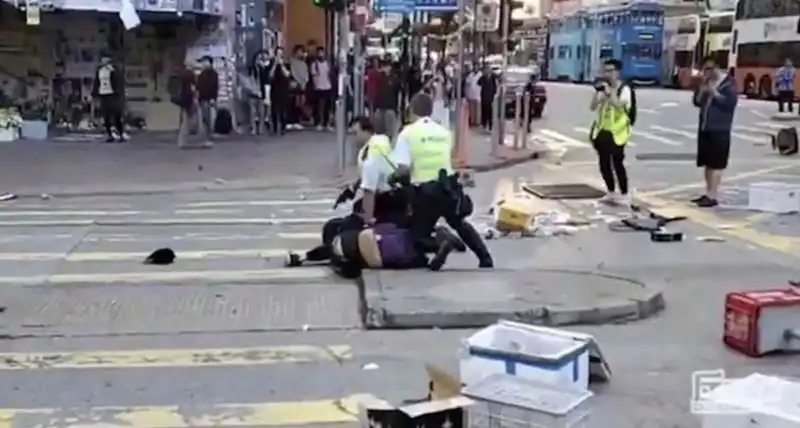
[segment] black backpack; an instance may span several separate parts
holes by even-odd
[[[217,113],[214,125],[214,133],[221,135],[227,135],[231,133],[233,128],[233,122],[232,117],[230,111],[224,108],[220,108]]]
[[[629,108],[627,112],[631,126],[635,125],[637,117],[637,108],[636,93],[632,85],[627,83],[622,83],[619,88],[617,94],[618,98],[621,95],[623,88],[627,86],[629,88],[631,97],[631,102]]]

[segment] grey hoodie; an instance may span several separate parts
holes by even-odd
[[[293,78],[299,84],[302,89],[306,88],[310,78],[309,71],[306,61],[301,59],[296,58],[292,58],[290,62],[290,71]]]

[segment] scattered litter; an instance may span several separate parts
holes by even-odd
[[[306,200],[307,198],[305,194],[303,193],[301,193],[300,196],[300,200]]]
[[[656,242],[682,242],[684,236],[682,232],[675,232],[663,229],[659,230],[650,232],[650,237],[651,241]]]
[[[308,324],[304,324],[302,327],[303,332],[304,331],[308,331],[310,330],[310,326]]]
[[[362,366],[362,370],[368,371],[375,370],[379,369],[379,365],[375,363],[367,363]]]
[[[203,165],[198,165],[197,168],[198,171],[203,171],[204,168]]]
[[[722,230],[728,230],[735,229],[737,226],[733,224],[725,224],[717,226],[717,229]]]
[[[46,193],[42,193],[40,196],[40,199],[44,200],[48,200],[51,199],[51,195],[50,195]]]
[[[725,238],[717,236],[703,236],[701,237],[697,237],[697,240],[703,242],[726,242]]]
[[[219,184],[224,184],[228,182],[225,179],[221,178],[217,178],[216,177],[215,182]]]
[[[12,193],[4,193],[0,194],[0,201],[11,201],[17,199],[17,195],[16,195]]]

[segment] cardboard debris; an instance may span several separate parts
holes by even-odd
[[[461,395],[461,385],[457,378],[432,365],[426,365],[426,369],[429,379],[429,395],[425,399],[405,401],[401,403],[393,403],[380,398],[369,395],[362,398],[359,403],[360,417],[363,426],[379,426],[383,428],[428,427],[438,427],[447,426],[453,428],[463,428],[466,424],[466,409],[475,403],[472,400]]]

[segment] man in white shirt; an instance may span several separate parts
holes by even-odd
[[[310,70],[313,81],[314,91],[314,120],[318,130],[322,130],[326,128],[333,130],[331,126],[331,119],[334,93],[332,93],[333,87],[332,80],[332,70],[323,48],[318,48],[316,54],[316,58],[311,64]]]
[[[402,194],[398,192],[390,192],[391,187],[388,183],[388,179],[395,169],[391,160],[391,143],[387,136],[380,131],[385,131],[375,127],[369,117],[359,117],[353,127],[356,143],[362,146],[358,156],[361,173],[355,191],[360,193],[360,197],[353,205],[353,212],[345,217],[338,217],[330,220],[323,226],[322,237],[322,245],[318,246],[302,255],[290,251],[287,257],[286,266],[291,267],[299,266],[306,262],[327,262],[331,255],[331,244],[336,236],[347,230],[357,230],[380,223],[389,222],[404,225],[407,214],[407,204]],[[354,196],[354,191],[345,191],[336,202],[336,205]]]
[[[479,110],[481,94],[481,89],[478,83],[481,76],[480,72],[476,70],[471,70],[467,76],[465,88],[465,96],[468,102],[469,120],[471,126],[476,126],[480,123]]]

